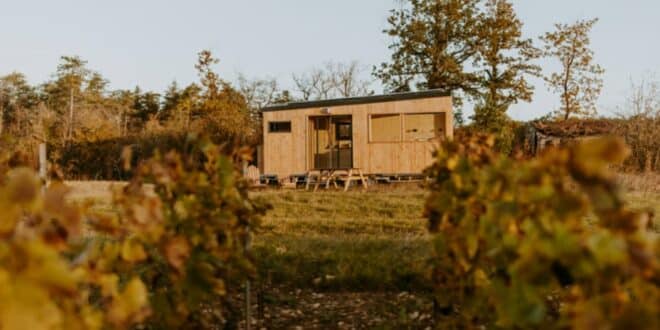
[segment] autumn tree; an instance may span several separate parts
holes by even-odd
[[[235,89],[227,82],[221,79],[217,73],[213,70],[213,65],[219,62],[209,50],[203,50],[198,55],[198,62],[195,66],[199,74],[201,88],[199,108],[191,114],[198,119],[199,128],[210,133],[216,137],[240,137],[249,138],[255,132],[255,128],[251,124],[248,105],[243,95]]]
[[[0,77],[0,135],[7,133],[7,125],[16,124],[20,128],[15,132],[11,132],[14,134],[21,132],[21,119],[25,117],[23,112],[31,110],[38,102],[37,94],[32,86],[31,87],[22,73],[14,72],[7,75]]]
[[[541,37],[544,47],[544,55],[558,60],[561,65],[561,70],[550,74],[545,79],[551,90],[560,94],[561,107],[555,112],[565,120],[572,115],[581,116],[594,115],[597,111],[595,104],[603,85],[602,76],[605,70],[599,65],[594,63],[594,53],[590,46],[590,40],[589,33],[599,19],[591,19],[589,20],[580,20],[572,24],[555,24],[555,31],[547,33]]]
[[[130,118],[133,113],[135,102],[135,96],[132,90],[117,90],[111,92],[109,96],[110,101],[110,108],[114,116],[114,123],[116,127],[118,136],[124,136],[129,134],[129,126]]]
[[[62,56],[55,75],[56,79],[46,87],[49,94],[49,101],[54,108],[62,113],[68,112],[64,136],[64,140],[68,141],[73,138],[75,121],[75,97],[80,95],[83,89],[83,85],[87,80],[90,74],[90,70],[86,66],[88,62],[77,56]]]
[[[539,55],[532,43],[532,39],[525,39],[522,34],[523,23],[518,18],[511,3],[507,0],[488,0],[485,5],[485,9],[479,16],[476,32],[478,42],[475,45],[478,58],[478,70],[480,89],[478,101],[473,119],[478,128],[500,134],[505,123],[508,119],[506,113],[510,106],[521,101],[531,101],[534,88],[527,80],[526,76],[538,76],[541,68],[530,62]]]
[[[649,172],[660,169],[660,116],[660,79],[652,74],[648,74],[636,81],[631,81],[630,91],[625,104],[617,110],[617,114],[620,120],[616,121],[616,134],[623,137],[631,150],[631,156],[626,159],[625,166],[636,170]]]
[[[135,120],[137,129],[143,127],[146,122],[153,117],[157,115],[160,109],[160,94],[153,92],[144,92],[137,86],[134,91],[134,107],[133,105],[134,112],[133,116]]]
[[[174,81],[164,93],[160,109],[157,118],[166,128],[174,130],[186,130],[190,128],[193,111],[199,108],[201,88],[195,83],[190,84],[184,88],[180,89]]]
[[[414,86],[418,89],[438,89],[449,93],[459,91],[471,94],[476,93],[477,74],[465,69],[474,60],[477,53],[475,45],[479,0],[408,0],[409,6],[399,9],[392,10],[388,19],[389,27],[384,32],[393,39],[389,47],[392,51],[391,60],[374,69],[374,75],[383,82],[388,90],[395,92],[410,91]]]

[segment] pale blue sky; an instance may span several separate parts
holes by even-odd
[[[198,50],[211,49],[222,61],[217,68],[226,79],[233,80],[240,71],[251,77],[276,76],[286,88],[292,72],[300,72],[329,60],[340,61],[358,60],[365,65],[376,65],[389,57],[388,38],[380,32],[385,28],[389,9],[399,5],[397,0],[217,0],[213,1],[121,0],[106,1],[80,0],[39,1],[29,0],[0,0],[0,75],[16,70],[25,73],[33,84],[43,82],[55,71],[59,56],[76,54],[88,61],[91,68],[100,72],[111,81],[111,88],[131,88],[138,84],[145,89],[162,92],[173,79],[184,85],[197,79],[193,67]],[[592,39],[597,61],[607,70],[603,94],[598,103],[602,113],[607,113],[624,102],[631,78],[640,78],[647,72],[660,72],[660,0],[514,0],[515,7],[525,24],[525,33],[531,38],[551,29],[554,22],[570,22],[582,18],[600,17],[601,21],[594,29]],[[515,119],[530,119],[547,113],[557,105],[556,97],[549,93],[541,81],[535,81],[537,91],[534,103],[517,105],[510,112]]]

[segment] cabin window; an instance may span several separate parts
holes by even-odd
[[[401,116],[398,114],[379,114],[379,115],[370,115],[370,138],[371,142],[397,142],[401,141]]]
[[[348,123],[337,123],[336,126],[336,140],[341,141],[351,141],[352,139],[352,125],[349,121]]]
[[[272,133],[290,133],[291,131],[291,122],[289,121],[280,121],[276,122],[269,122],[269,132]]]
[[[445,135],[445,117],[444,113],[426,113],[422,114],[404,114],[404,135],[405,141],[427,141],[446,136]]]

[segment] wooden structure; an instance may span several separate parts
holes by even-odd
[[[262,173],[276,175],[281,179],[306,173],[307,177],[316,175],[327,180],[330,172],[347,180],[360,180],[366,186],[365,175],[419,173],[433,162],[432,152],[437,146],[440,139],[452,137],[453,131],[452,99],[448,94],[435,90],[319,101],[291,103],[263,108],[263,160],[259,165]]]
[[[314,191],[317,191],[321,184],[325,184],[326,189],[330,188],[331,182],[335,188],[338,188],[337,180],[339,179],[343,181],[344,191],[348,190],[352,181],[355,180],[360,182],[365,190],[368,188],[367,180],[360,169],[356,168],[357,169],[348,169],[312,170],[309,171],[306,176],[306,191],[311,187],[312,183],[314,184]]]
[[[530,123],[525,132],[525,143],[524,150],[527,154],[536,155],[549,146],[558,146],[567,144],[576,141],[615,134],[615,125],[613,121],[608,119],[583,119],[573,118],[568,120],[558,121],[535,121]]]

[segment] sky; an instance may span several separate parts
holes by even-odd
[[[198,51],[210,49],[221,61],[216,68],[225,79],[233,82],[240,72],[251,78],[275,77],[283,88],[291,88],[291,73],[300,73],[329,61],[344,62],[356,60],[367,68],[389,59],[389,38],[381,32],[386,28],[389,10],[401,6],[401,0],[165,0],[115,0],[111,1],[83,0],[0,0],[0,76],[15,71],[23,72],[33,84],[50,80],[61,55],[77,55],[88,61],[90,68],[99,72],[110,81],[110,87],[114,89],[134,88],[137,84],[143,89],[161,92],[175,79],[181,86],[197,80],[194,65]],[[513,0],[514,5],[524,25],[525,37],[535,38],[553,28],[554,23],[569,23],[579,19],[597,17],[601,19],[592,32],[592,47],[596,53],[595,60],[606,69],[604,90],[598,102],[600,114],[611,114],[624,104],[632,80],[638,80],[654,72],[660,75],[660,0]],[[541,79],[533,79],[536,90],[533,102],[514,105],[509,113],[514,119],[529,120],[543,115],[558,107],[558,96],[549,92]],[[556,67],[552,62],[540,62],[547,73]],[[374,83],[375,92],[381,92],[380,84]],[[368,79],[371,70],[367,69],[364,74]]]

